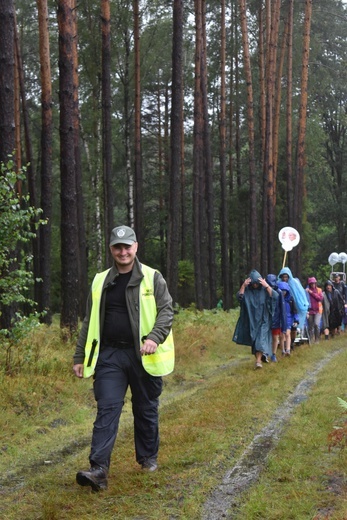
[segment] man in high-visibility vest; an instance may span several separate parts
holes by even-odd
[[[136,255],[138,246],[135,233],[131,228],[123,225],[112,229],[109,247],[115,264],[109,269],[96,275],[92,284],[87,303],[86,314],[75,350],[73,371],[78,378],[94,376],[94,393],[97,404],[97,415],[94,424],[88,470],[78,472],[76,476],[77,483],[82,486],[90,486],[95,491],[106,489],[111,456],[118,430],[119,420],[128,386],[131,387],[136,459],[144,471],[155,471],[157,467],[157,458],[159,446],[158,411],[159,397],[162,390],[162,377],[172,372],[174,365],[174,347],[171,328],[173,319],[172,299],[168,291],[165,280],[159,272],[140,263]]]

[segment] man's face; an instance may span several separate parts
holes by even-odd
[[[289,275],[288,274],[285,274],[281,275],[281,277],[283,282],[288,282],[289,278]]]
[[[109,247],[113,258],[119,270],[125,272],[130,271],[132,268],[137,251],[139,243],[135,242],[131,245],[123,244],[117,244]]]

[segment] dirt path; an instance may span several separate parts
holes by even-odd
[[[340,348],[334,351],[330,351],[308,371],[300,383],[292,390],[283,404],[275,410],[269,422],[253,439],[236,464],[226,471],[219,484],[210,495],[203,506],[202,520],[211,520],[232,519],[236,517],[238,508],[243,492],[256,482],[264,467],[269,454],[279,441],[285,428],[298,405],[307,399],[311,389],[315,384],[319,373],[333,358],[341,353],[344,349]],[[50,466],[60,463],[90,443],[90,436],[68,445],[58,447],[54,453],[46,454],[43,460],[32,461],[26,465],[19,465],[2,474],[0,480],[0,496],[22,488],[25,484],[33,469],[38,469],[45,472],[45,466],[48,460]],[[205,375],[203,380],[197,382],[189,382],[171,391],[165,391],[160,405],[164,408],[175,400],[180,401],[200,390],[202,386],[209,384],[214,377],[219,377],[220,373],[243,362],[243,358],[222,365]],[[122,416],[122,429],[126,430],[132,423],[131,417],[126,414]],[[244,359],[249,361],[249,356]]]
[[[204,505],[202,520],[218,520],[226,518],[231,519],[236,517],[238,503],[243,492],[256,482],[262,470],[270,452],[277,444],[280,438],[284,428],[298,405],[307,399],[309,391],[316,382],[316,378],[320,371],[337,355],[341,353],[344,349],[340,349],[335,351],[331,352],[317,363],[313,369],[309,371],[304,379],[300,382],[282,405],[276,410],[267,426],[263,428],[261,432],[256,435],[244,452],[237,464],[228,470],[225,474],[220,485],[216,488],[207,500]]]

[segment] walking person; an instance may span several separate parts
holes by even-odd
[[[344,302],[345,311],[344,315],[346,312],[347,308],[347,286],[343,280],[341,279],[341,275],[337,273],[334,278],[333,283],[333,287],[337,290],[338,290],[341,295]],[[345,315],[343,318],[342,324],[337,328],[337,333],[339,334],[341,330],[345,331]],[[341,326],[343,323],[343,329]]]
[[[328,340],[330,335],[332,338],[341,325],[344,315],[344,310],[345,308],[343,299],[341,293],[333,286],[333,282],[329,280],[324,283],[323,302],[322,327],[324,331],[325,339]]]
[[[301,330],[304,328],[307,317],[308,305],[309,307],[307,295],[303,286],[298,278],[294,277],[291,271],[288,267],[285,267],[280,270],[278,277],[278,280],[288,283],[290,287],[291,293],[294,299],[297,311],[299,323],[299,326]],[[291,335],[292,337],[292,343],[294,342],[296,335],[296,331],[293,330]]]
[[[315,277],[309,277],[307,281],[307,285],[306,290],[308,297],[309,304],[308,315],[308,321],[309,335],[313,342],[319,343],[320,337],[320,331],[322,316],[322,304],[323,298],[322,289],[317,286],[317,281]]]
[[[346,293],[347,287],[343,280],[341,279],[341,275],[337,273],[334,278],[333,282],[333,287],[340,292],[341,295],[344,301],[345,303],[346,301]]]
[[[283,292],[279,289],[276,275],[272,274],[268,274],[265,279],[272,289],[277,292],[279,296],[276,302],[274,313],[272,317],[271,334],[272,332],[272,347],[271,362],[277,362],[277,350],[281,340],[281,335],[285,334],[287,329],[287,319],[286,306]]]
[[[237,297],[240,303],[240,316],[237,323],[233,337],[233,341],[239,344],[248,345],[252,347],[252,353],[255,357],[255,368],[258,369],[262,368],[262,361],[267,363],[272,350],[271,328],[273,315],[275,310],[276,302],[279,296],[256,270],[252,270],[248,278],[245,279],[238,292]]]
[[[144,471],[156,471],[159,445],[158,410],[159,399],[162,389],[162,376],[169,374],[174,367],[174,348],[171,329],[173,318],[172,300],[165,281],[160,273],[140,262],[137,257],[138,244],[134,230],[124,225],[112,229],[109,246],[114,262],[111,268],[95,276],[87,302],[86,314],[76,346],[73,370],[78,378],[94,376],[94,394],[97,404],[97,413],[94,425],[89,459],[90,469],[86,471],[79,471],[76,476],[77,483],[82,486],[90,486],[94,492],[107,487],[111,456],[117,435],[120,416],[128,386],[131,390],[132,409],[134,420],[134,435],[136,460]]]
[[[278,288],[282,291],[284,299],[286,310],[286,325],[284,334],[282,334],[280,340],[282,355],[289,356],[291,355],[292,336],[291,335],[293,330],[296,330],[297,325],[299,320],[297,311],[294,299],[291,293],[289,284],[285,282],[278,282]]]

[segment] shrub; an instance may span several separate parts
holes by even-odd
[[[7,351],[7,357],[6,370],[11,370],[11,350],[28,334],[28,330],[37,325],[39,316],[35,311],[36,304],[30,297],[30,290],[34,283],[34,277],[31,269],[32,257],[30,242],[35,236],[35,232],[40,224],[45,222],[38,217],[42,211],[29,205],[29,195],[20,195],[17,190],[18,183],[25,179],[25,167],[17,174],[14,170],[14,163],[11,158],[6,164],[0,162],[0,320],[1,326],[0,333],[3,339],[2,344]]]

